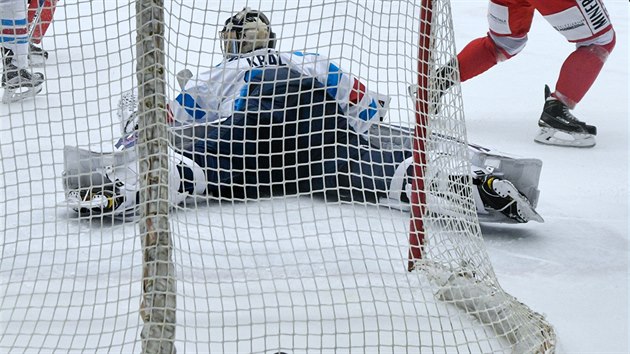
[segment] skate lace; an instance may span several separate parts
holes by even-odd
[[[581,121],[570,112],[569,108],[565,105],[563,105],[562,109],[563,117],[564,119],[580,124],[585,124]]]

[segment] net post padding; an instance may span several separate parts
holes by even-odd
[[[137,0],[136,5],[136,17],[137,35],[136,39],[137,61],[139,133],[139,142],[138,146],[140,183],[140,233],[143,257],[141,318],[144,322],[141,335],[143,353],[175,353],[176,301],[176,278],[173,260],[173,245],[169,229],[168,166],[168,147],[166,99],[165,90],[165,53],[164,36],[165,26],[163,0]]]

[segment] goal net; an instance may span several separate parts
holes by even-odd
[[[192,352],[293,353],[330,352],[539,353],[554,352],[555,334],[544,318],[501,288],[484,247],[476,211],[457,68],[449,0],[301,0],[105,1],[71,0],[58,2],[54,20],[41,44],[51,53],[44,67],[34,69],[45,74],[44,91],[34,98],[1,105],[0,152],[0,224],[3,231],[0,266],[0,349],[4,352]],[[235,60],[224,53],[250,39],[220,35],[230,18],[246,7],[259,10],[269,19],[275,51],[248,57],[248,74],[235,80],[232,71],[210,78],[207,73]],[[205,192],[179,199],[191,184],[191,169],[172,165],[174,153],[191,158],[203,171]],[[207,102],[197,102],[192,90],[203,82],[214,91]],[[79,179],[81,207],[68,201],[70,179]],[[192,119],[182,122],[176,109],[187,111]],[[237,95],[230,96],[228,86],[238,83]],[[326,69],[324,78],[307,65]],[[262,33],[258,16],[252,33]],[[352,89],[343,95],[345,79]],[[124,214],[115,208],[127,202]],[[173,175],[182,179],[173,188]]]

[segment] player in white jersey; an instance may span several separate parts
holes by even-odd
[[[220,33],[224,57],[223,62],[189,80],[183,91],[174,101],[172,105],[174,119],[182,123],[199,122],[210,122],[229,117],[244,104],[245,89],[249,83],[261,75],[261,68],[285,67],[317,80],[331,88],[327,91],[339,104],[344,113],[350,117],[350,125],[358,134],[367,131],[370,125],[382,119],[386,113],[387,99],[374,92],[367,91],[365,86],[359,79],[348,73],[344,72],[331,60],[320,54],[298,52],[288,53],[284,52],[278,53],[275,49],[275,34],[271,29],[268,18],[259,11],[245,9],[227,20],[224,29]]]
[[[324,195],[351,201],[376,203],[403,209],[409,206],[410,167],[413,146],[410,131],[380,124],[386,113],[387,99],[366,89],[365,85],[324,57],[316,54],[279,53],[274,50],[275,36],[266,17],[261,12],[245,9],[226,21],[221,37],[225,57],[222,63],[189,80],[171,105],[174,122],[171,129],[200,126],[204,128],[182,144],[176,144],[171,151],[169,175],[169,192],[173,203],[182,202],[188,195],[206,195],[219,199],[247,199],[286,194]],[[447,208],[449,194],[460,193],[461,186],[472,180],[476,186],[473,191],[479,214],[491,221],[512,222],[543,221],[534,210],[538,197],[538,179],[542,163],[534,159],[516,159],[471,145],[470,154],[474,167],[469,176],[443,176],[445,192],[429,191],[430,196],[445,200],[438,213],[458,213],[458,208]],[[65,153],[64,185],[69,206],[82,213],[122,215],[135,209],[138,189],[137,162],[133,149],[137,136],[133,123],[125,123],[127,135],[117,143],[121,153],[109,156],[67,147]],[[136,102],[132,98],[123,100],[121,117],[126,122],[134,122]],[[428,154],[438,159],[449,152],[433,151]]]
[[[23,0],[0,0],[0,45],[2,53],[2,62],[3,68],[1,82],[4,92],[2,99],[2,103],[7,103],[17,101],[27,97],[34,96],[42,90],[42,85],[44,81],[44,75],[38,72],[33,73],[29,68],[29,40],[27,16],[26,2]]]

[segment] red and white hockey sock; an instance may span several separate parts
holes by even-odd
[[[489,36],[488,36],[472,40],[458,55],[461,83],[486,71],[495,65],[505,57],[499,50],[495,44]]]
[[[12,64],[20,68],[25,68],[28,64],[28,31],[26,19],[26,3],[17,1],[0,2],[0,19],[2,22],[2,26],[0,26],[1,45],[7,49],[11,50],[13,54]]]
[[[567,58],[562,66],[558,80],[556,84],[556,91],[551,95],[557,98],[572,109],[579,103],[596,79],[600,72],[608,56],[612,50],[615,44],[615,39],[606,46],[597,45],[583,46],[579,47],[571,54]]]
[[[31,28],[31,41],[34,43],[39,44],[46,32],[52,21],[56,6],[58,0],[30,0],[28,10],[28,21]]]

